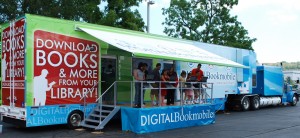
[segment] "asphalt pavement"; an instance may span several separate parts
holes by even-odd
[[[185,128],[158,132],[145,134],[137,134],[130,132],[121,131],[121,120],[115,120],[109,123],[101,132],[81,129],[73,130],[68,129],[65,125],[59,125],[42,127],[28,128],[19,128],[12,125],[0,122],[3,126],[3,131],[0,135],[0,138],[61,138],[59,137],[68,138],[82,138],[80,137],[88,138],[92,137],[111,138],[130,138],[134,137],[143,138],[158,138],[162,137],[167,138],[199,138],[203,137],[208,138],[220,138],[218,137],[227,138],[282,138],[296,138],[300,137],[300,105],[296,106],[297,107],[287,106],[269,107],[261,109],[257,111],[246,111],[248,112],[231,111],[227,113],[218,113],[216,117],[216,123],[211,125]]]

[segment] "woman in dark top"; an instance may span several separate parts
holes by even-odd
[[[167,89],[163,89],[167,87],[166,86],[164,82],[170,81],[169,80],[168,70],[163,70],[161,78],[162,83],[161,84],[161,88],[164,88],[162,89],[161,90],[161,106],[165,106],[164,100],[166,95],[167,95]]]
[[[171,84],[175,87],[177,87],[178,83],[178,77],[176,72],[175,71],[174,67],[173,65],[170,69],[169,73],[168,73],[170,80],[170,81],[174,82],[175,81],[176,83]],[[175,95],[175,93],[176,89],[168,89],[166,99],[167,97],[167,105],[174,105]]]

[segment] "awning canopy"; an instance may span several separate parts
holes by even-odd
[[[235,67],[246,68],[245,66],[214,54],[197,47],[191,44],[183,42],[172,40],[174,39],[162,39],[129,34],[114,32],[100,30],[85,28],[87,27],[79,27],[77,28],[109,44],[118,48],[132,53],[134,57],[138,57],[155,58],[163,59],[176,60],[188,62],[192,62],[224,66]]]

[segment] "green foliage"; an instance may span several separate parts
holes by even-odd
[[[168,35],[173,37],[186,39],[193,40],[200,40],[202,36],[200,31],[198,29],[199,27],[204,25],[206,16],[205,18],[205,13],[201,10],[197,8],[197,6],[185,0],[175,0],[171,1],[170,7],[166,9],[163,9],[163,15],[167,16],[164,23],[163,24],[169,26],[164,29],[164,33]]]
[[[10,20],[19,16],[21,12],[20,12],[19,8],[20,10],[20,8],[18,3],[22,0],[1,0],[0,5],[0,24],[8,20]]]
[[[137,10],[132,11],[131,8],[131,7],[135,6],[139,6],[139,2],[143,1],[141,0],[105,0],[103,1],[107,1],[108,5],[105,8],[104,13],[106,13],[103,18],[104,19],[99,22],[102,24],[116,27],[125,28],[133,30],[143,31],[145,28],[145,24],[140,14]]]
[[[289,76],[285,78],[285,82],[291,85],[294,85],[294,81],[292,80],[290,76]]]
[[[166,17],[163,24],[166,25],[164,32],[169,36],[186,39],[216,44],[253,50],[252,43],[257,40],[248,36],[248,31],[243,27],[241,23],[237,21],[237,16],[230,16],[230,10],[233,6],[238,4],[238,0],[193,0],[189,1],[185,0],[172,0],[169,8],[163,9],[163,13]]]
[[[2,0],[0,3],[0,24],[9,20],[11,20],[26,13],[58,18],[76,21],[82,21],[92,23],[100,24],[122,28],[134,30],[143,31],[145,27],[145,23],[143,21],[140,14],[137,10],[133,11],[132,12],[131,7],[140,5],[138,4],[143,0]],[[99,4],[107,4],[106,6],[102,6]],[[101,10],[100,7],[106,7]]]
[[[280,63],[282,63],[283,70],[300,70],[300,62],[291,62],[281,61],[283,62],[271,63],[264,63],[264,65],[276,66],[280,66]]]

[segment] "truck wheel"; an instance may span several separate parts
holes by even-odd
[[[258,96],[254,96],[251,100],[251,101],[250,105],[252,110],[258,110],[260,105],[260,101]]]
[[[296,95],[294,95],[291,103],[292,106],[296,106],[297,104],[297,99]]]
[[[241,105],[241,109],[242,111],[246,111],[249,110],[250,106],[250,101],[248,97],[246,95],[242,100]]]
[[[81,111],[75,110],[76,111],[72,111],[69,115],[68,118],[67,122],[68,120],[68,124],[67,124],[70,129],[74,129],[80,127],[80,124],[83,119],[83,113]]]

